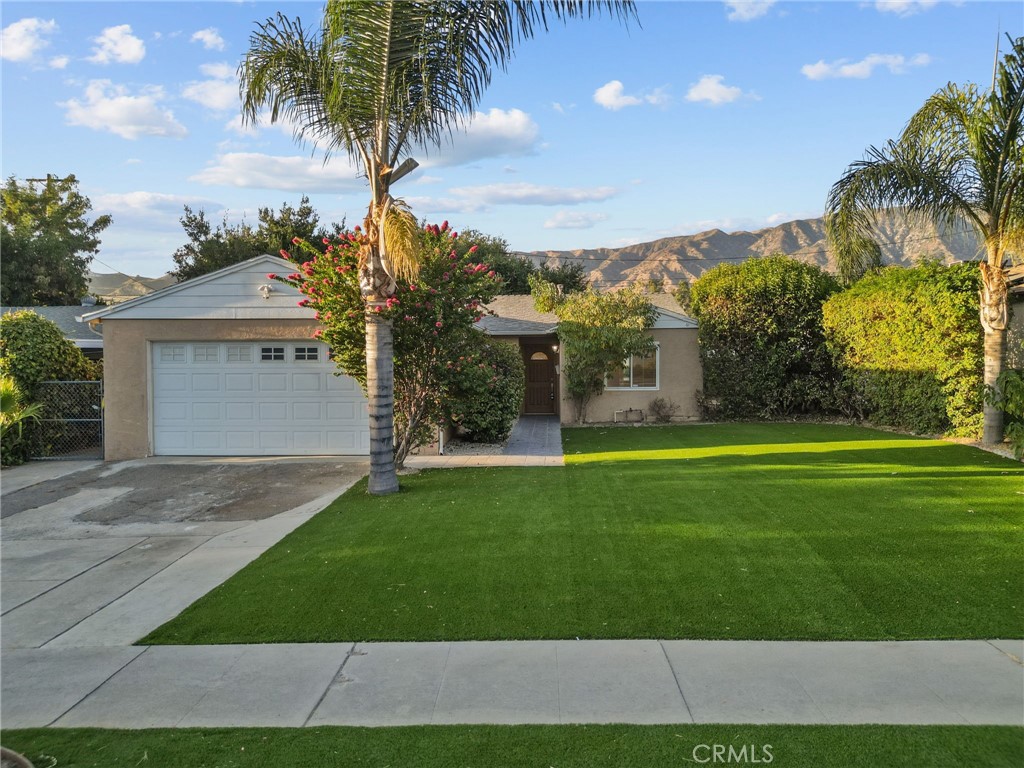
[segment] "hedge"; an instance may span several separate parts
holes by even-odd
[[[832,296],[822,308],[827,342],[843,371],[843,390],[872,422],[920,433],[939,433],[970,438],[980,434],[983,387],[983,333],[978,318],[979,269],[972,262],[945,267],[932,261],[915,268],[888,267],[859,281],[846,291]]]

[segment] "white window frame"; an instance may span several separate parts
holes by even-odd
[[[612,386],[607,383],[608,380],[606,376],[606,385],[605,389],[608,391],[655,391],[660,390],[660,375],[661,371],[660,356],[660,343],[655,343],[654,353],[655,361],[655,384],[653,387],[649,386]],[[632,355],[623,360],[623,368],[629,372],[630,381],[632,381],[632,367],[633,357]]]

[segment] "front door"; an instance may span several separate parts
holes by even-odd
[[[555,366],[555,354],[549,346],[524,346],[523,351],[526,368],[526,399],[524,413],[529,414],[556,414],[557,386]]]

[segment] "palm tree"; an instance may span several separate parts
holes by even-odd
[[[320,28],[312,32],[281,14],[257,26],[239,71],[244,120],[252,125],[266,111],[271,122],[287,119],[295,128],[295,136],[325,151],[325,158],[342,149],[358,164],[369,182],[370,201],[364,222],[365,236],[360,256],[360,280],[366,304],[366,351],[371,463],[368,492],[376,495],[398,491],[394,461],[393,412],[393,345],[391,324],[375,315],[375,309],[395,293],[396,279],[417,273],[415,220],[408,208],[391,195],[391,185],[418,166],[408,154],[412,148],[440,145],[479,102],[495,67],[506,68],[516,43],[547,27],[549,16],[563,20],[606,11],[625,20],[636,16],[632,0],[531,0],[439,2],[408,0],[328,0]]]
[[[851,164],[830,191],[826,205],[826,230],[837,257],[841,277],[848,283],[880,263],[880,250],[871,238],[872,227],[893,209],[925,217],[948,228],[969,223],[985,247],[985,258],[979,263],[982,281],[980,317],[984,332],[984,382],[995,390],[1005,355],[1008,314],[1006,262],[1019,260],[1024,253],[1024,72],[1024,38],[1017,38],[997,69],[991,91],[981,91],[973,84],[961,87],[951,83],[931,96],[910,120],[898,140],[889,142],[883,149],[869,147],[864,160]],[[988,443],[1002,442],[1002,412],[986,402],[983,420],[983,440]]]

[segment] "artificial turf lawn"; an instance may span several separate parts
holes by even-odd
[[[770,764],[775,768],[954,768],[1006,768],[1024,763],[1024,729],[1009,727],[946,726],[744,726],[716,725],[612,726],[432,726],[389,728],[324,727],[301,729],[162,729],[148,730],[38,729],[3,732],[4,744],[26,755],[36,766],[126,768],[329,768],[339,766],[365,766],[403,768],[596,768],[668,768],[699,763],[712,753],[699,745],[731,747],[738,753],[746,745],[746,764]]]
[[[654,428],[569,429],[563,432],[567,467],[433,470],[402,478],[403,492],[384,498],[368,497],[361,483],[232,578],[139,642],[147,644],[604,638],[652,638],[862,640],[1024,637],[1024,558],[1022,554],[1024,466],[970,447],[858,428],[824,425],[740,424]]]

